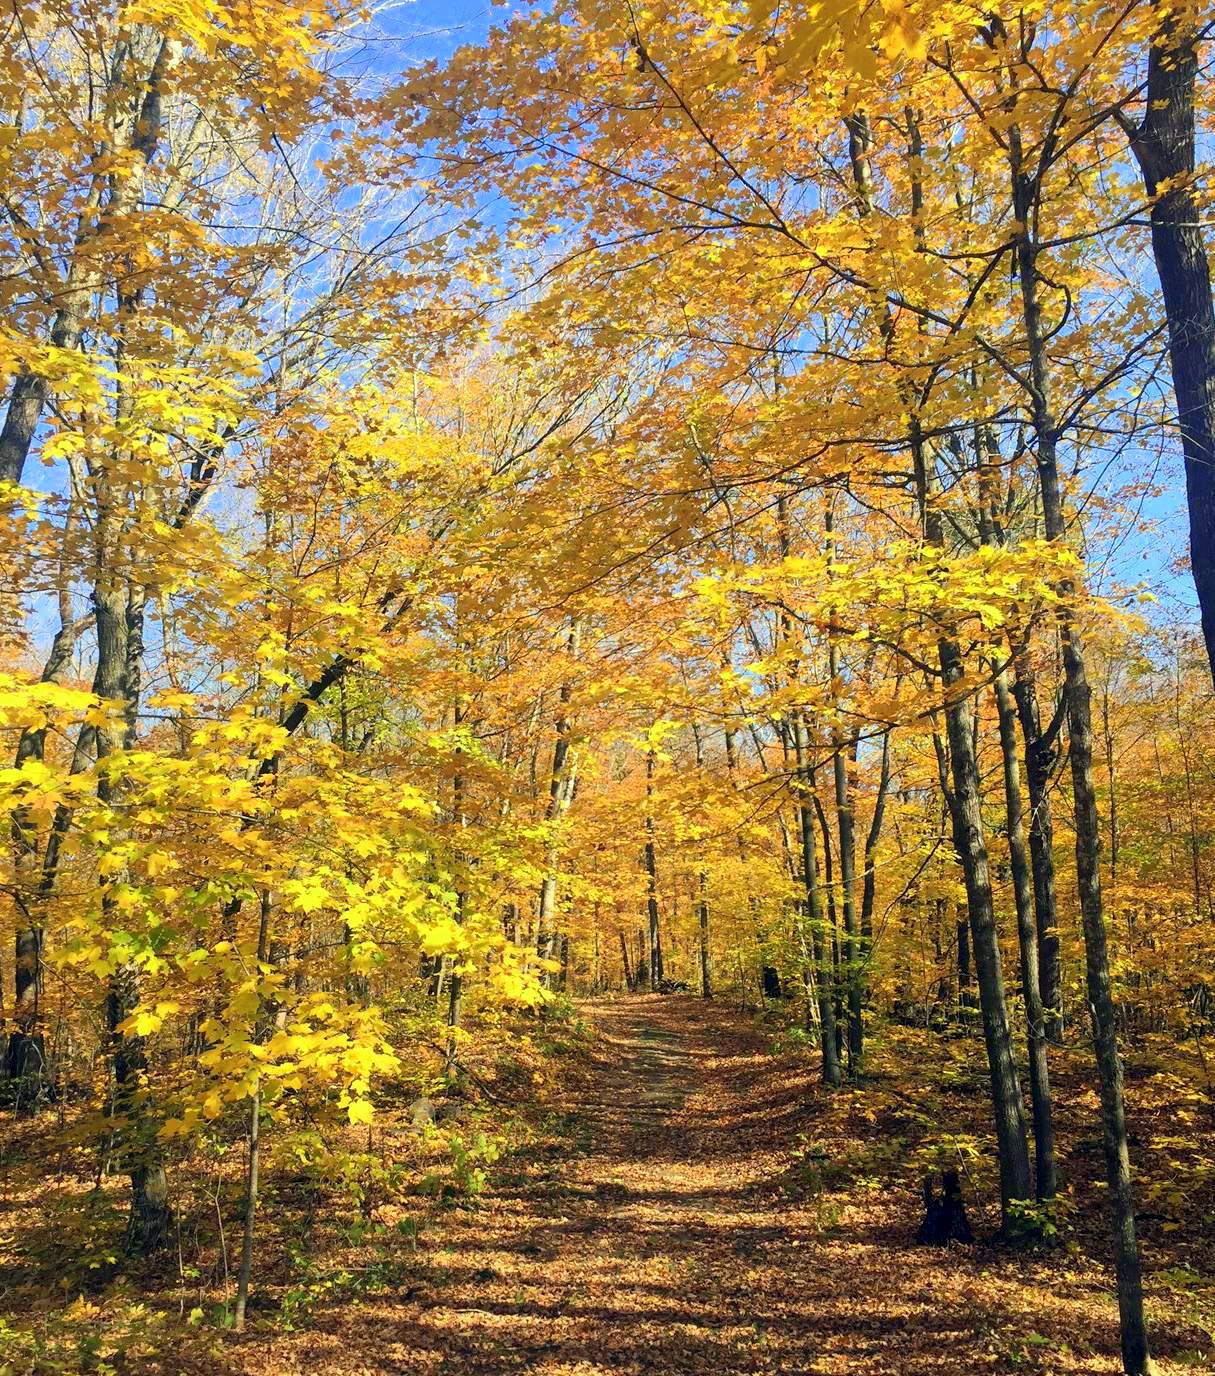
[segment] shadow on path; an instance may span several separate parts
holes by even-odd
[[[993,1371],[1048,1371],[1057,1376],[1115,1372],[1110,1311],[1086,1291],[1071,1297],[990,1253],[927,1253],[909,1246],[915,1223],[915,1197],[891,1190],[798,1204],[782,1191],[797,1133],[813,1125],[813,1067],[766,1055],[760,1030],[749,1018],[693,998],[640,996],[582,1005],[596,1029],[588,1067],[565,1101],[575,1120],[568,1151],[551,1153],[539,1172],[493,1192],[481,1209],[452,1213],[432,1242],[427,1276],[400,1298],[380,1297],[327,1316],[320,1330],[274,1341],[247,1370],[357,1376],[367,1372],[485,1376],[530,1372],[553,1376],[660,1373],[888,1376],[964,1376]],[[1033,1332],[1046,1318],[1084,1342],[1051,1350],[1009,1348],[1003,1334]]]

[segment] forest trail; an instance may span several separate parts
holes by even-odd
[[[358,1308],[331,1311],[318,1330],[276,1339],[249,1369],[363,1376],[363,1372],[441,1373],[445,1376],[600,1376],[640,1373],[849,1373],[854,1376],[962,1376],[979,1371],[1049,1371],[1055,1376],[1114,1371],[1116,1319],[1099,1277],[1063,1279],[1041,1264],[976,1247],[942,1253],[913,1247],[918,1205],[912,1189],[872,1188],[827,1194],[790,1190],[790,1152],[814,1123],[813,1065],[770,1056],[765,1031],[749,1015],[692,998],[642,996],[581,1005],[598,1032],[564,1102],[563,1140],[520,1176],[500,1168],[481,1208],[451,1211],[428,1237],[422,1278],[399,1297],[370,1297]]]

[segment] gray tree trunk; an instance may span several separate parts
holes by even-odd
[[[816,978],[821,1049],[821,1076],[824,1083],[838,1089],[842,1079],[837,1042],[835,1013],[832,991],[834,982],[829,948],[824,938],[823,910],[818,884],[818,870],[813,807],[809,795],[809,752],[804,723],[799,713],[791,723],[799,784],[798,811],[806,917],[809,926]]]
[[[659,923],[659,908],[657,892],[656,854],[654,836],[654,823],[651,806],[654,753],[650,749],[646,759],[646,800],[644,862],[647,878],[647,906],[649,941],[649,984],[652,992],[657,992],[664,977],[663,956]]]
[[[981,811],[981,784],[967,699],[958,697],[956,687],[965,672],[957,643],[942,637],[939,648],[946,698],[946,721],[952,771],[952,807],[955,839],[966,887],[971,936],[986,1049],[998,1151],[1003,1223],[1007,1231],[1012,1220],[1012,1202],[1030,1200],[1034,1194],[1023,1102],[1010,1029]]]
[[[123,42],[110,57],[110,77],[98,103],[101,109],[116,110],[106,151],[107,162],[116,150],[128,150],[138,155],[124,176],[115,178],[107,166],[96,171],[80,212],[74,252],[57,297],[59,304],[49,329],[49,344],[61,349],[77,348],[96,294],[103,286],[103,273],[91,259],[90,246],[114,221],[133,212],[144,184],[144,173],[156,153],[161,138],[163,89],[181,47],[179,40],[164,37],[146,75],[130,71],[133,64],[129,43]],[[14,381],[4,422],[0,429],[0,480],[19,484],[39,423],[52,391],[47,378],[22,372]]]
[[[1101,836],[1093,776],[1093,743],[1091,697],[1082,636],[1071,606],[1079,589],[1071,579],[1062,579],[1058,586],[1074,805],[1077,876],[1086,955],[1087,988],[1101,1095],[1101,1114],[1115,1251],[1123,1365],[1128,1376],[1145,1376],[1152,1368],[1145,1320],[1120,1063],[1100,877]],[[1038,289],[1038,250],[1030,229],[1040,185],[1023,167],[1019,132],[1014,124],[1009,133],[1014,215],[1021,228],[1016,244],[1016,260],[1029,358],[1031,410],[1046,537],[1053,542],[1065,542],[1067,532],[1057,454],[1059,432],[1052,412],[1049,369]]]
[[[1057,1188],[1052,1106],[1047,1055],[1047,1041],[1039,982],[1037,933],[1034,919],[1032,881],[1025,837],[1017,746],[1016,711],[1005,669],[996,673],[995,684],[1003,765],[1009,852],[1013,882],[1027,1031],[1028,1061],[1035,1146],[1036,1194],[1039,1201],[1054,1198]]]
[[[559,691],[559,703],[554,724],[556,737],[549,777],[545,821],[551,828],[560,820],[572,802],[576,778],[576,763],[571,751],[572,724],[568,715],[573,686],[567,677]],[[550,836],[546,854],[546,871],[541,883],[537,927],[537,947],[539,956],[546,960],[552,960],[556,939],[555,929],[559,852],[555,837]],[[581,624],[575,619],[570,625],[566,649],[570,659],[576,658],[580,644]],[[552,985],[551,971],[542,971],[541,982],[547,987]]]
[[[1062,699],[1054,720],[1045,730],[1041,727],[1035,680],[1026,649],[1022,645],[1014,650],[1014,679],[1012,687],[1025,748],[1026,778],[1030,807],[1028,836],[1032,871],[1034,908],[1039,958],[1039,988],[1047,1039],[1057,1042],[1062,1038],[1062,989],[1054,853],[1054,831],[1049,786],[1058,756],[1058,734],[1065,706]]]
[[[957,691],[965,673],[959,643],[943,634],[936,643],[941,672],[952,787],[945,775],[943,747],[936,741],[942,784],[951,817],[953,836],[966,887],[969,931],[977,977],[998,1153],[1003,1225],[1007,1232],[1012,1221],[1012,1202],[1032,1199],[1033,1184],[1023,1100],[1011,1036],[981,809],[981,782],[969,698]],[[926,543],[940,549],[944,544],[940,513],[930,498],[933,485],[918,424],[913,421],[910,436],[914,473]]]

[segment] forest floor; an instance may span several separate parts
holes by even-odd
[[[52,1281],[13,1262],[0,1266],[0,1302],[30,1294],[45,1335],[58,1324],[85,1357],[79,1369],[164,1376],[370,1376],[371,1372],[421,1376],[630,1376],[634,1373],[957,1376],[986,1372],[1062,1376],[1118,1372],[1117,1317],[1106,1245],[1094,1111],[1080,1048],[1058,1055],[1058,1131],[1069,1202],[1056,1247],[1036,1252],[998,1247],[992,1239],[999,1218],[980,1039],[892,1027],[875,1031],[863,1081],[829,1095],[817,1084],[817,1060],[773,1009],[766,1017],[689,997],[638,996],[582,1002],[572,1025],[515,1029],[507,1039],[516,1079],[491,1075],[494,1090],[462,1132],[464,1191],[379,1190],[346,1215],[282,1170],[263,1201],[249,1328],[239,1336],[227,1328],[227,1260],[186,1293],[193,1238],[206,1223],[206,1203],[184,1230],[177,1257],[140,1276],[117,1269],[56,1319]],[[1178,1135],[1185,1102],[1131,1085],[1149,1171],[1140,1179],[1144,1198],[1182,1220],[1148,1209],[1144,1228],[1152,1328],[1162,1376],[1215,1368],[1211,1200],[1195,1191],[1175,1199],[1170,1179],[1197,1179],[1193,1162],[1170,1175],[1190,1137]],[[945,1250],[914,1246],[925,1169],[960,1164],[977,1243]],[[376,1155],[428,1150],[450,1164],[451,1146],[409,1130],[406,1116],[386,1105]],[[497,1137],[507,1097],[523,1104],[527,1126]],[[230,1171],[223,1207],[234,1235],[241,1184]],[[11,1210],[2,1244],[32,1227],[33,1215]],[[29,1370],[77,1370],[67,1356]],[[78,1336],[106,1332],[103,1345]]]
[[[478,1208],[450,1210],[428,1233],[416,1276],[402,1292],[334,1308],[309,1332],[228,1339],[211,1371],[359,1376],[382,1372],[482,1376],[527,1372],[545,1376],[596,1376],[600,1373],[848,1373],[852,1376],[959,1376],[984,1371],[1075,1375],[1117,1371],[1117,1320],[1109,1269],[1076,1245],[1041,1254],[1010,1253],[987,1242],[995,1219],[977,1204],[977,1246],[934,1250],[913,1245],[921,1211],[912,1180],[888,1175],[890,1127],[859,1092],[834,1096],[828,1124],[809,1057],[772,1055],[769,1035],[754,1016],[692,998],[643,996],[582,1004],[596,1034],[562,1071],[563,1138],[503,1167]],[[1162,1373],[1211,1369],[1209,1336],[1173,1293],[1152,1306]]]

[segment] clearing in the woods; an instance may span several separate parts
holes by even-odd
[[[880,1143],[891,1124],[875,1121],[865,1095],[821,1099],[811,1061],[772,1055],[770,1033],[748,1013],[691,998],[647,996],[589,1002],[581,1007],[596,1032],[561,1078],[561,1138],[519,1160],[504,1159],[478,1208],[447,1210],[426,1232],[413,1279],[398,1291],[326,1308],[306,1332],[228,1339],[210,1370],[353,1376],[379,1372],[569,1376],[597,1373],[830,1373],[952,1376],[979,1371],[1028,1371],[1063,1376],[1116,1370],[1118,1328],[1108,1270],[1063,1248],[1037,1257],[995,1248],[984,1240],[995,1220],[972,1202],[980,1242],[972,1248],[926,1249],[913,1245],[918,1216],[913,1185],[883,1182]],[[1162,1337],[1180,1351],[1187,1335],[1161,1313]],[[831,1170],[832,1162],[861,1162],[857,1170]]]

